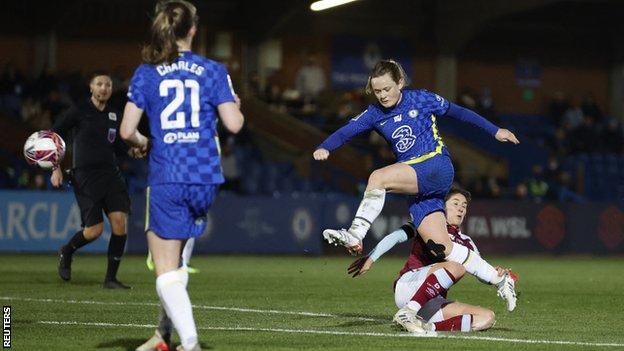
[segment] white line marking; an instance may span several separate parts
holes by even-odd
[[[274,314],[295,315],[316,317],[339,318],[348,318],[365,321],[388,322],[391,320],[360,317],[355,316],[351,317],[325,313],[320,313],[301,311],[266,310],[260,309],[241,308],[233,307],[213,306],[205,305],[193,305],[193,308],[199,309],[214,310],[230,311],[265,314]],[[32,302],[55,303],[80,304],[95,305],[106,305],[129,306],[160,306],[160,303],[144,302],[110,302],[82,300],[43,299],[0,296],[0,300],[8,300]]]
[[[351,332],[324,330],[298,329],[266,328],[243,327],[239,326],[233,327],[198,327],[198,329],[203,330],[236,331],[248,331],[265,332],[288,333],[313,334],[335,335],[358,336],[391,337],[433,337],[404,333],[387,333],[365,332]],[[576,342],[570,341],[544,340],[533,340],[517,339],[494,337],[474,336],[443,334],[438,334],[437,338],[489,341],[532,344],[552,344],[561,345],[615,347],[624,347],[624,344],[610,343]],[[124,324],[93,322],[59,321],[39,321],[36,323],[52,325],[73,325],[90,326],[113,327],[155,328],[158,326],[147,324]]]

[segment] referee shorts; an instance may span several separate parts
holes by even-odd
[[[104,169],[92,169],[78,168],[73,170],[72,180],[75,197],[81,213],[81,218],[83,227],[88,227],[103,222],[103,212],[108,215],[111,212],[123,212],[128,214],[130,210],[130,200],[125,181],[118,168]]]

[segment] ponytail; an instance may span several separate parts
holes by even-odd
[[[405,72],[401,65],[397,61],[390,59],[386,60],[382,60],[375,64],[373,68],[370,73],[365,90],[367,94],[372,94],[373,92],[371,81],[374,78],[382,76],[388,73],[394,82],[398,84],[402,79],[406,85],[407,83],[407,77]]]
[[[165,62],[173,62],[179,56],[177,40],[185,38],[192,27],[197,25],[198,19],[195,6],[188,2],[183,0],[175,0],[158,3],[156,7],[155,14],[151,28],[151,42],[142,48],[142,57],[144,62],[150,64],[159,64]]]

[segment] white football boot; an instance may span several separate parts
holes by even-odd
[[[323,236],[326,241],[331,244],[336,245],[341,245],[347,248],[350,253],[360,254],[363,250],[362,240],[358,238],[347,230],[345,229],[333,230],[335,229],[327,229],[323,231]]]
[[[169,344],[164,339],[161,335],[157,329],[154,335],[143,344],[135,349],[138,351],[170,351]]]
[[[501,282],[497,284],[498,289],[497,291],[497,295],[506,301],[508,311],[511,312],[516,308],[517,296],[515,290],[515,281],[509,273],[506,273],[503,278]]]
[[[416,334],[430,336],[436,336],[437,334],[434,330],[433,324],[425,322],[416,312],[406,306],[396,312],[393,318],[393,322],[399,326],[403,329],[411,333]]]

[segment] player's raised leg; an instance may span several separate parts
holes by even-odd
[[[413,168],[405,164],[397,163],[377,170],[373,171],[369,177],[367,188],[350,227],[348,230],[342,229],[336,230],[332,229],[328,229],[323,232],[323,236],[329,243],[343,245],[350,251],[359,253],[363,250],[362,242],[374,220],[378,217],[384,207],[386,192],[396,192],[406,194],[417,194],[418,192],[416,173]]]

